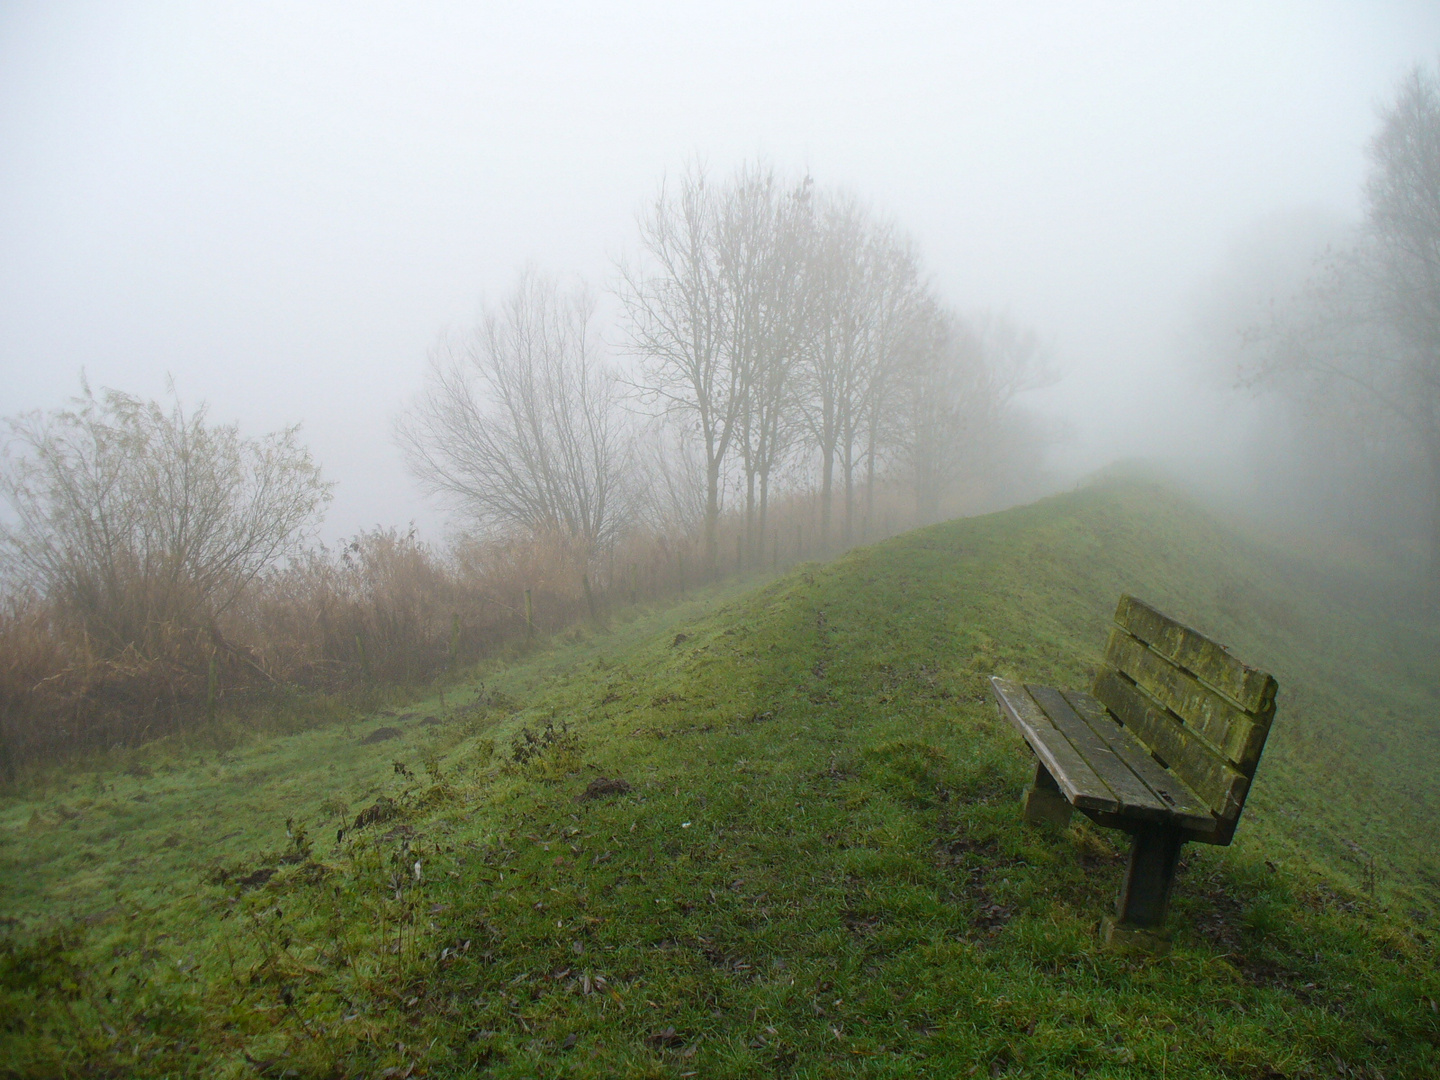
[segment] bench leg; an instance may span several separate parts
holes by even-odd
[[[1050,822],[1064,826],[1070,819],[1072,808],[1061,792],[1056,782],[1042,762],[1037,760],[1035,777],[1024,796],[1022,818],[1028,822]]]
[[[1117,905],[1120,927],[1153,931],[1159,928],[1164,920],[1181,848],[1184,841],[1181,831],[1172,826],[1149,822],[1136,825],[1132,835],[1132,846],[1126,874]]]

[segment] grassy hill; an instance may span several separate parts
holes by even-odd
[[[733,588],[547,649],[406,716],[381,715],[225,750],[156,747],[118,767],[71,775],[0,806],[0,1075],[434,1076],[1431,1076],[1440,1073],[1440,984],[1433,941],[1440,928],[1439,803],[1430,779],[1440,746],[1440,634],[1399,586],[1367,567],[1323,564],[1250,537],[1162,486],[1116,478],[1018,510],[925,529],[741,592]],[[1163,959],[1127,958],[1099,950],[1094,930],[1122,875],[1125,838],[1081,823],[1064,830],[1021,824],[1016,803],[1032,761],[988,700],[989,673],[1086,685],[1122,589],[1196,625],[1280,679],[1279,715],[1233,848],[1188,847],[1171,912],[1175,949]]]

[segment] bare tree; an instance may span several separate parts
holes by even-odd
[[[235,425],[210,425],[204,404],[188,415],[177,399],[167,406],[108,389],[96,396],[86,384],[70,409],[8,419],[10,438],[0,473],[0,491],[13,511],[13,521],[0,529],[0,545],[14,571],[78,620],[92,641],[111,653],[131,648],[152,657],[173,631],[215,627],[215,621],[262,571],[296,550],[330,498],[330,490],[293,427],[257,439],[243,438]]]
[[[673,185],[664,185],[638,217],[643,262],[621,264],[619,293],[631,347],[643,360],[640,390],[666,414],[675,414],[693,429],[703,450],[706,484],[706,504],[703,541],[704,572],[713,577],[717,568],[717,537],[723,468],[735,438],[745,399],[744,370],[726,344],[727,331],[724,290],[716,249],[716,194],[707,187],[704,170],[696,164]]]
[[[397,421],[396,434],[412,472],[433,492],[444,496],[481,526],[549,536],[577,545],[582,559],[589,559],[624,527],[629,446],[615,380],[602,363],[590,328],[594,304],[583,287],[563,294],[553,279],[526,269],[509,298],[464,341],[443,340],[434,354],[424,395]]]
[[[1403,80],[1369,147],[1371,167],[1365,190],[1367,209],[1365,230],[1353,248],[1336,253],[1295,300],[1275,307],[1270,319],[1250,335],[1257,347],[1241,370],[1242,382],[1279,389],[1311,411],[1322,410],[1349,423],[1370,413],[1398,423],[1412,441],[1423,477],[1420,502],[1425,502],[1431,582],[1440,588],[1440,73],[1418,67]],[[1381,432],[1378,420],[1371,420],[1370,431]]]
[[[986,311],[969,320],[927,297],[915,317],[914,346],[904,370],[905,395],[901,405],[900,454],[909,473],[916,500],[917,523],[926,524],[939,519],[944,501],[962,482],[992,484],[1010,479],[1010,462],[1034,462],[1043,444],[1016,413],[1016,396],[1052,382],[1056,376],[1038,336],[1004,315]]]
[[[1440,587],[1440,72],[1417,68],[1407,76],[1370,147],[1372,167],[1366,187],[1369,232],[1373,238],[1374,307],[1395,332],[1390,361],[1382,370],[1364,373],[1359,379],[1417,435],[1429,472],[1430,532],[1430,570],[1433,583]]]
[[[812,254],[811,283],[815,299],[802,398],[806,426],[820,458],[821,543],[831,541],[836,464],[841,463],[842,475],[848,477],[856,410],[861,384],[861,368],[868,335],[864,254],[870,226],[868,214],[851,196],[827,196],[820,214],[819,233]]]
[[[758,557],[766,528],[770,479],[793,434],[794,381],[806,329],[812,220],[809,177],[789,189],[777,179],[772,168],[756,164],[742,166],[717,198],[716,256],[723,308],[723,345],[729,366],[741,374],[737,444],[744,476],[745,546],[752,561]]]
[[[642,435],[639,453],[639,470],[648,479],[638,493],[636,506],[639,519],[662,536],[687,537],[703,526],[706,518],[707,490],[705,462],[697,455],[696,440],[662,417],[657,419]]]
[[[1037,333],[1004,312],[987,309],[975,314],[969,321],[979,339],[995,409],[1007,409],[1018,395],[1055,383],[1059,376],[1053,363],[1051,354]]]
[[[831,537],[837,468],[843,499],[842,540],[847,543],[853,538],[857,505],[857,471],[865,469],[867,519],[873,505],[874,485],[889,435],[886,426],[899,390],[896,374],[908,353],[924,291],[919,279],[918,261],[910,240],[892,224],[876,222],[868,211],[849,196],[841,194],[824,199],[812,263],[813,315],[810,324],[803,406],[809,433],[820,459],[822,534]]]
[[[865,472],[864,528],[867,536],[872,528],[875,488],[880,462],[896,437],[896,407],[903,397],[903,371],[914,352],[928,302],[928,293],[920,279],[918,258],[910,239],[892,225],[874,229],[866,253],[866,300],[871,309],[868,343],[859,369],[856,421],[851,427],[854,450],[844,457],[856,468],[863,457]],[[849,534],[854,494],[853,467],[846,466],[846,529]]]
[[[961,473],[976,442],[978,422],[991,407],[980,338],[964,320],[930,300],[919,319],[913,348],[905,373],[904,428],[901,434],[901,455],[908,469],[916,501],[916,524],[928,524],[939,519],[941,501]]]
[[[754,435],[746,461],[758,480],[758,503],[751,538],[752,559],[760,556],[768,526],[768,514],[773,485],[804,426],[798,400],[800,381],[813,323],[815,300],[810,270],[815,234],[813,186],[808,176],[787,195],[778,208],[775,225],[775,256],[768,278],[768,304],[771,314],[765,328],[765,348],[752,383]]]

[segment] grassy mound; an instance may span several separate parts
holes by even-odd
[[[1118,480],[1011,512],[934,527],[791,574],[747,594],[719,594],[521,663],[441,706],[271,740],[218,757],[140,761],[0,805],[0,906],[10,926],[0,944],[0,1074],[288,1076],[1430,1076],[1440,1072],[1440,984],[1431,937],[1440,930],[1439,811],[1427,776],[1436,757],[1437,637],[1380,578],[1304,560],[1246,537],[1166,489]],[[1123,873],[1124,838],[1080,823],[1063,830],[1021,824],[1016,803],[1032,763],[987,696],[991,672],[1074,685],[1088,683],[1119,591],[1132,591],[1222,640],[1281,680],[1279,715],[1234,847],[1187,847],[1170,921],[1176,946],[1164,959],[1129,959],[1099,950],[1094,930]]]

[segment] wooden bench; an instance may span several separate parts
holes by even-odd
[[[1090,694],[993,678],[992,687],[1003,715],[1017,728],[1038,758],[1035,778],[1024,797],[1025,820],[1064,823],[1076,808],[1100,825],[1123,830],[1132,836],[1131,852],[1115,918],[1106,918],[1103,931],[1107,944],[1157,947],[1182,843],[1189,841],[1221,845],[1230,844],[1274,716],[1277,685],[1272,676],[1242,663],[1225,648],[1131,596],[1121,596],[1102,666]]]

